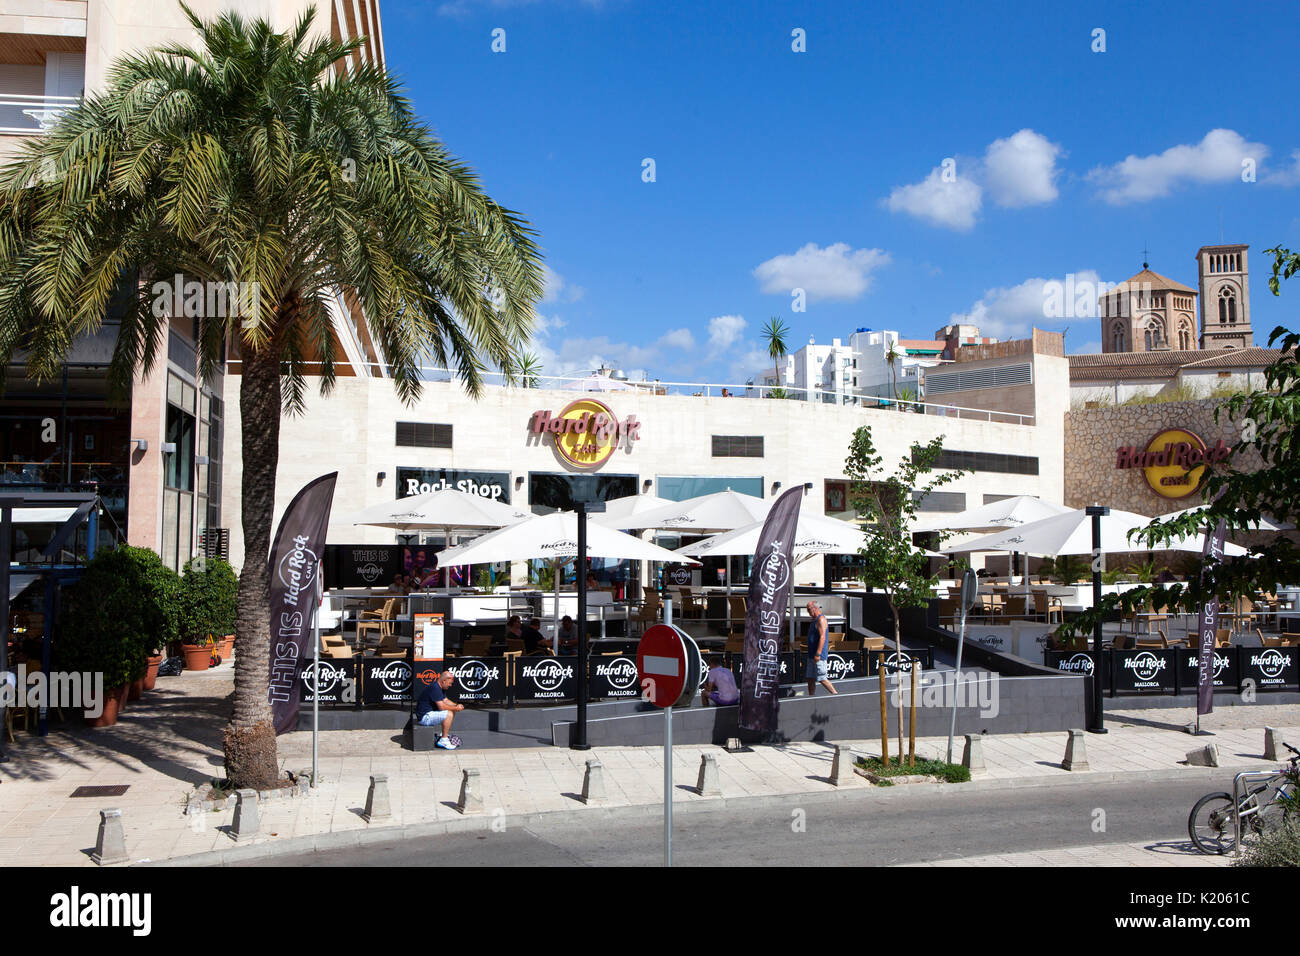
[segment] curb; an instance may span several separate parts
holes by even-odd
[[[612,807],[589,807],[500,816],[490,813],[415,824],[336,831],[248,845],[161,860],[136,863],[132,866],[217,866],[280,855],[340,849],[399,840],[423,838],[486,830],[498,819],[509,828],[529,828],[574,822],[614,823],[624,819],[643,819],[646,813],[663,807],[661,801]],[[813,804],[841,802],[869,794],[883,800],[898,800],[919,792],[954,793],[1126,782],[1157,782],[1194,777],[1208,780],[1254,767],[1225,767],[1190,767],[1153,770],[1066,773],[1057,776],[980,779],[958,784],[942,783],[880,788],[865,784],[817,791],[801,791],[737,797],[697,798],[673,803],[674,816],[727,809],[744,810],[761,809],[777,801],[795,800]]]

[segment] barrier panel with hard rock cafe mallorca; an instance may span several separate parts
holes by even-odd
[[[1198,684],[1199,662],[1197,653],[1189,648],[1104,649],[1102,666],[1103,688],[1113,696],[1120,694],[1195,694]],[[1212,682],[1216,691],[1242,693],[1249,689],[1257,692],[1294,691],[1300,688],[1300,648],[1290,647],[1278,648],[1232,646],[1214,649]],[[1093,665],[1093,654],[1082,651],[1049,651],[1046,656],[1047,666],[1059,671],[1090,677]]]

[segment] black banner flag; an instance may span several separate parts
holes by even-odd
[[[300,697],[297,686],[300,671],[312,656],[311,637],[314,617],[318,609],[317,577],[321,574],[326,535],[337,475],[336,471],[309,482],[295,497],[282,517],[271,548],[269,593],[270,667],[269,695],[276,735],[296,730]]]
[[[801,486],[789,490],[780,496],[772,507],[764,524],[755,553],[748,594],[739,724],[744,729],[769,732],[776,730],[780,681],[780,636],[792,586],[793,548],[803,490]]]
[[[1198,717],[1213,712],[1215,638],[1219,615],[1219,603],[1216,596],[1211,595],[1201,608],[1198,622],[1200,635],[1197,712]],[[1225,549],[1226,521],[1222,518],[1213,530],[1207,528],[1202,558],[1213,558],[1216,563],[1222,561]]]

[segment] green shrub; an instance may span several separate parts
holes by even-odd
[[[238,579],[229,563],[221,559],[195,558],[185,568],[179,584],[178,623],[180,634],[186,643],[204,643],[208,637],[219,637],[236,632]]]
[[[970,782],[970,769],[962,765],[948,763],[944,761],[917,758],[914,765],[908,765],[906,758],[892,757],[888,766],[884,765],[878,756],[859,757],[856,764],[876,776],[886,777],[916,775],[927,775],[937,777],[947,783],[959,783]]]
[[[1246,841],[1243,846],[1241,858],[1233,862],[1233,866],[1256,867],[1300,867],[1300,819],[1294,815],[1282,825],[1269,828],[1257,837]]]
[[[65,592],[58,636],[54,645],[58,669],[73,671],[102,672],[107,689],[132,682],[145,674],[147,657],[176,637],[179,577],[150,549],[124,546],[101,552],[88,564],[82,579]]]

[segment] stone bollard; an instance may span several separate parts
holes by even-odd
[[[310,789],[317,783],[313,779],[312,770],[309,768],[305,768],[297,773],[296,778],[301,796],[308,796]]]
[[[1068,733],[1067,745],[1064,758],[1061,765],[1064,770],[1071,771],[1085,771],[1089,769],[1084,740],[1084,730],[1072,729]]]
[[[260,823],[257,792],[252,789],[241,789],[236,791],[237,802],[230,832],[231,837],[238,843],[259,836]]]
[[[1210,744],[1205,747],[1187,753],[1186,759],[1189,766],[1219,767],[1217,747],[1215,744]]]
[[[128,858],[125,848],[121,809],[100,810],[100,820],[95,849],[91,857],[96,864],[105,865],[125,862]]]
[[[724,748],[727,752],[739,752],[743,750],[744,746],[739,738],[735,737],[729,737],[726,741]]]
[[[390,802],[387,778],[387,774],[376,774],[371,776],[363,817],[368,822],[382,821],[391,818]]]
[[[1266,760],[1273,761],[1280,760],[1279,755],[1281,739],[1278,729],[1270,727],[1264,727],[1264,751],[1263,758]]]
[[[702,754],[696,789],[698,794],[703,797],[712,797],[721,796],[718,769],[715,754]]]
[[[986,770],[982,749],[982,735],[965,735],[962,762],[962,766],[967,768],[973,773]]]
[[[590,759],[586,761],[586,766],[582,788],[582,802],[587,805],[597,805],[605,800],[605,791],[603,779],[603,767],[598,759]]]
[[[852,782],[856,776],[853,769],[853,757],[851,749],[846,746],[835,744],[833,748],[833,756],[830,774],[828,780],[831,785],[838,787],[846,785]]]
[[[465,814],[482,812],[483,807],[479,784],[479,771],[475,769],[464,769],[462,783],[456,809],[461,813]]]

